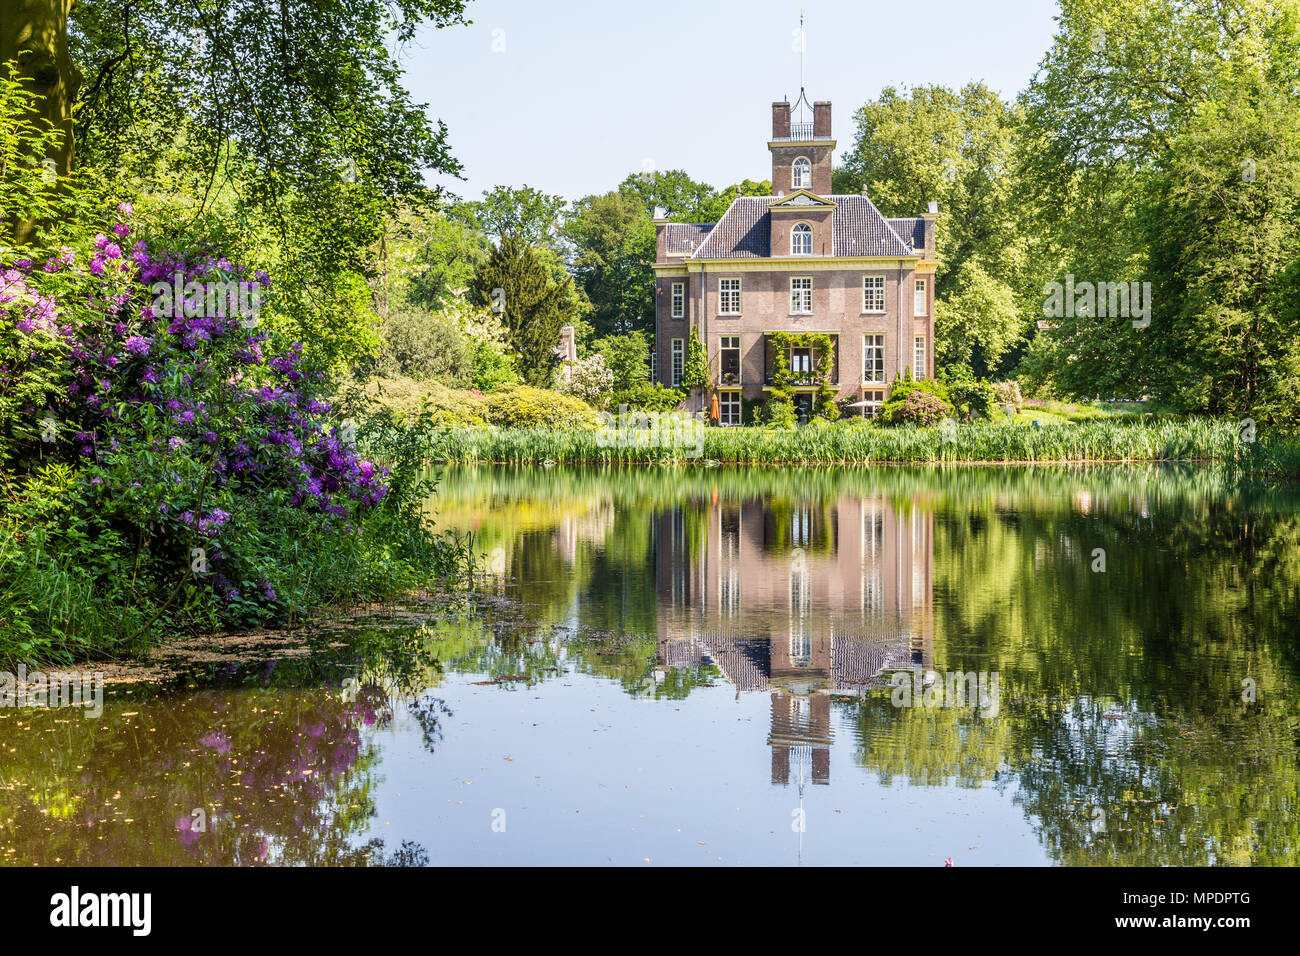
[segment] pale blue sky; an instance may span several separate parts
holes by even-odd
[[[465,181],[437,180],[468,199],[497,184],[530,185],[571,199],[612,189],[630,172],[646,168],[683,168],[694,178],[717,186],[770,176],[767,150],[771,102],[799,93],[798,0],[757,0],[715,3],[663,0],[623,3],[577,0],[555,3],[521,0],[474,0],[466,6],[473,25],[426,31],[402,55],[409,90],[449,127],[450,146],[464,167]],[[982,79],[1006,98],[1022,91],[1051,43],[1057,6],[1054,0],[934,0],[904,3],[814,1],[806,3],[806,83],[810,100],[832,100],[837,162],[853,141],[853,111],[888,85],[961,84]]]

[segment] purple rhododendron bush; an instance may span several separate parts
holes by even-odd
[[[261,303],[275,294],[272,278],[217,256],[155,248],[135,231],[133,207],[123,202],[101,229],[51,242],[47,248],[8,246],[0,274],[0,659],[41,661],[88,654],[133,652],[162,632],[285,623],[327,603],[376,597],[453,573],[464,564],[464,549],[453,539],[434,536],[424,524],[420,504],[426,492],[414,466],[394,461],[392,469],[358,456],[352,432],[324,399],[327,376],[299,342],[273,343],[260,318]]]

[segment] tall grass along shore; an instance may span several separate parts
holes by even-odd
[[[1245,440],[1236,422],[1201,419],[1144,421],[1097,421],[1074,424],[1049,424],[1039,427],[984,424],[893,428],[840,424],[789,429],[705,427],[670,442],[662,441],[663,432],[624,435],[616,442],[598,430],[459,428],[423,428],[419,436],[427,461],[449,463],[543,463],[566,464],[639,463],[750,463],[754,464],[855,463],[1000,463],[1193,461],[1236,462],[1251,471],[1300,476],[1300,443],[1292,436],[1270,435],[1261,430],[1254,441]],[[396,439],[390,429],[373,431],[377,443]]]

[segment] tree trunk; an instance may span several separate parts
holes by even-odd
[[[71,60],[68,47],[68,19],[74,0],[0,0],[0,66],[16,59],[20,81],[37,98],[35,104],[41,117],[63,133],[60,142],[47,156],[37,157],[38,161],[53,160],[57,174],[64,177],[71,169],[73,161],[73,128],[72,107],[80,80]],[[18,226],[16,238],[20,243],[29,239],[35,224],[23,223]]]

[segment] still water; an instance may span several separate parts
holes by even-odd
[[[1300,739],[1300,495],[1294,487],[1245,484],[1219,469],[1136,467],[1095,468],[805,469],[462,469],[443,472],[434,502],[440,526],[473,534],[483,570],[472,598],[414,600],[313,633],[311,653],[265,651],[252,661],[214,646],[169,687],[119,689],[96,720],[72,709],[0,709],[0,859],[11,864],[338,864],[897,865],[1296,864]]]

